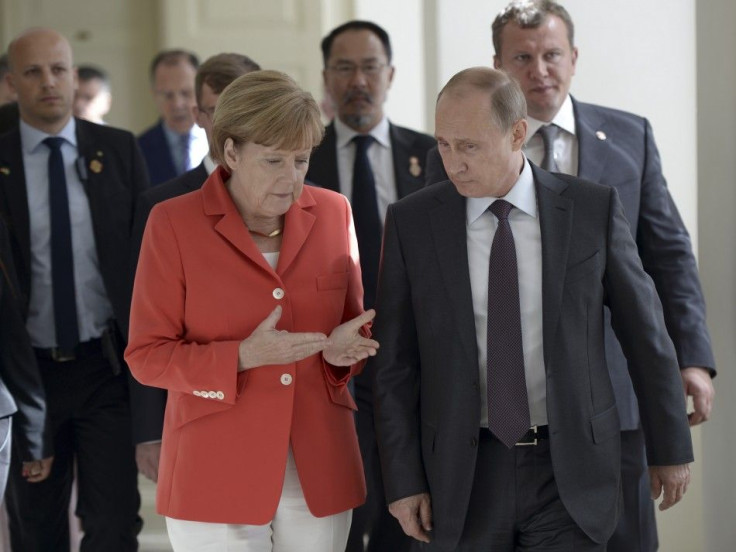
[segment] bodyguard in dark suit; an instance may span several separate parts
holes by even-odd
[[[71,115],[76,78],[68,40],[50,29],[30,29],[19,36],[9,45],[10,83],[17,92],[20,111],[20,126],[0,138],[0,212],[9,222],[13,254],[24,305],[25,323],[46,390],[49,434],[53,440],[55,458],[49,479],[30,486],[12,470],[7,496],[13,550],[69,550],[69,531],[67,514],[73,471],[76,461],[78,488],[78,512],[84,533],[81,550],[137,550],[137,534],[141,526],[133,445],[130,439],[130,416],[126,374],[121,354],[130,301],[129,251],[134,202],[139,192],[147,186],[146,170],[134,137],[128,132],[74,119]]]
[[[10,242],[6,226],[0,218],[0,496],[4,495],[11,459],[11,444],[16,448],[23,463],[21,475],[31,482],[41,481],[48,477],[53,459],[52,445],[44,432],[46,414],[45,395],[33,350],[24,326],[19,291],[10,249]],[[11,427],[14,438],[11,440]]]
[[[435,143],[433,137],[391,124],[384,114],[383,107],[394,73],[390,40],[386,31],[374,23],[365,21],[350,21],[336,28],[323,39],[321,46],[324,64],[323,76],[326,90],[334,105],[337,116],[327,127],[323,141],[311,156],[307,179],[314,184],[343,193],[351,200],[360,254],[365,308],[372,308],[374,304],[384,215],[387,205],[423,187],[423,162],[427,152]],[[354,380],[354,393],[357,404],[356,425],[365,468],[368,491],[367,503],[354,511],[347,552],[360,552],[364,551],[364,536],[368,535],[368,550],[400,552],[408,548],[409,542],[386,510],[381,484],[372,415],[371,376],[365,371]]]
[[[616,188],[645,269],[654,281],[662,303],[668,332],[674,343],[686,393],[693,396],[694,411],[690,416],[690,425],[696,425],[709,418],[714,394],[711,377],[715,375],[715,364],[706,322],[705,304],[689,237],[666,185],[651,127],[647,120],[625,112],[579,102],[568,94],[577,56],[573,40],[573,24],[567,10],[553,1],[512,3],[497,17],[493,25],[495,66],[509,73],[520,82],[529,106],[529,132],[524,151],[530,160],[556,172],[562,172]],[[651,499],[639,410],[624,355],[611,327],[607,313],[606,336],[606,356],[617,399],[622,431],[622,477],[624,504],[620,523],[608,545],[609,552],[653,552],[658,545],[654,507]],[[432,183],[445,179],[439,156],[436,152],[428,163],[428,173]],[[546,143],[542,134],[555,133]]]
[[[443,88],[437,104],[436,133],[445,168],[453,181],[434,184],[388,208],[374,336],[382,344],[374,361],[376,425],[387,499],[407,534],[430,544],[420,549],[444,551],[603,550],[616,525],[620,488],[620,422],[604,349],[604,304],[609,306],[614,328],[629,361],[629,369],[638,395],[654,492],[663,492],[662,509],[679,502],[688,483],[692,449],[676,355],[666,330],[655,288],[644,271],[615,190],[563,175],[552,175],[531,165],[521,152],[527,130],[525,100],[516,82],[500,71],[476,67],[459,73]]]
[[[130,384],[133,425],[133,439],[136,446],[136,461],[139,471],[154,482],[158,480],[158,471],[164,415],[167,397],[166,390],[142,385],[131,376]],[[213,117],[218,96],[232,81],[243,74],[260,69],[259,65],[246,56],[232,53],[223,53],[210,57],[198,68],[195,83],[196,105],[192,108],[194,119],[205,132],[208,142],[210,142]],[[207,178],[214,170],[216,166],[209,153],[197,167],[163,184],[151,188],[140,195],[135,212],[132,241],[132,271],[135,272],[146,223],[151,209],[158,203],[199,189]]]
[[[195,106],[195,75],[200,62],[192,52],[177,49],[163,51],[156,55],[151,64],[150,77],[153,96],[161,119],[137,138],[148,168],[151,185],[156,185],[174,178],[197,166],[206,154],[208,148],[204,131],[196,125],[192,111]]]

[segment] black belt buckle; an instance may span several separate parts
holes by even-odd
[[[523,441],[520,441],[515,444],[515,446],[536,446],[538,443],[538,426],[534,424],[530,429],[523,437]],[[533,437],[533,439],[527,441],[527,439]]]
[[[54,362],[67,362],[76,360],[76,354],[73,352],[67,352],[62,350],[57,347],[51,347],[49,351],[51,358]]]

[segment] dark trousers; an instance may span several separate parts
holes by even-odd
[[[382,476],[374,427],[372,402],[371,375],[365,371],[352,380],[354,387],[353,392],[358,408],[355,416],[357,433],[364,467],[367,489],[366,503],[354,510],[347,544],[345,552],[407,552],[410,548],[412,539],[405,534],[397,520],[389,513],[383,489]]]
[[[84,535],[81,545],[81,552],[137,551],[137,535],[143,525],[138,513],[140,500],[137,489],[137,474],[131,435],[127,383],[124,375],[115,375],[101,351],[73,361],[57,362],[39,357],[39,365],[47,398],[48,426],[53,435],[54,457],[50,478],[40,483],[28,483],[21,476],[21,460],[14,453],[6,498],[12,550],[16,552],[64,552],[69,550],[69,531],[68,512],[75,459],[77,466],[78,500],[76,514],[81,520]]]
[[[508,449],[486,429],[481,429],[475,476],[465,526],[456,552],[538,552],[605,551],[605,545],[593,542],[575,523],[560,500],[553,473],[548,440],[544,439],[534,446],[519,446]]]
[[[631,431],[622,431],[621,435],[623,508],[619,522],[613,536],[608,543],[607,552],[655,552],[658,548],[658,539],[654,506],[654,502],[651,498],[650,483],[645,448],[645,439],[642,429]]]

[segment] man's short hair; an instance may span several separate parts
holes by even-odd
[[[389,65],[392,59],[392,50],[389,35],[383,28],[373,22],[361,20],[351,20],[335,28],[322,40],[321,45],[324,66],[326,67],[331,53],[332,44],[337,36],[347,31],[353,31],[366,30],[375,34],[379,39],[383,45]]]
[[[5,52],[4,54],[0,55],[0,80],[1,78],[2,80],[9,71],[9,67],[8,56]]]
[[[196,70],[199,66],[199,59],[194,53],[181,49],[170,49],[159,52],[153,59],[150,66],[149,76],[152,84],[155,79],[155,74],[157,69],[160,65],[171,66],[177,65],[181,62],[184,61],[188,63]]]
[[[570,47],[574,47],[574,24],[568,12],[563,6],[552,0],[514,0],[503,9],[496,17],[491,26],[493,44],[496,56],[501,56],[501,35],[504,28],[510,21],[522,28],[536,28],[543,24],[548,16],[557,16],[565,23]]]
[[[109,91],[110,87],[110,82],[108,74],[102,69],[96,66],[90,65],[79,65],[77,69],[78,77],[78,81],[85,82],[93,80],[99,80],[102,84],[104,89]]]
[[[195,80],[195,92],[198,105],[200,103],[203,85],[207,83],[212,92],[219,95],[228,85],[241,75],[262,69],[257,63],[247,56],[233,53],[222,53],[208,58],[198,69]]]
[[[526,101],[522,91],[517,82],[505,72],[487,67],[473,67],[459,72],[450,79],[438,94],[437,101],[445,94],[462,94],[464,89],[472,88],[488,94],[491,108],[491,116],[494,123],[503,133],[508,132],[517,121],[526,118],[527,114]]]

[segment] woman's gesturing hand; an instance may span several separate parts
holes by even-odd
[[[285,330],[280,331],[275,329],[282,313],[282,306],[277,306],[258,326],[251,335],[240,343],[238,368],[239,372],[259,366],[286,364],[300,360],[319,352],[323,350],[327,344],[327,337],[321,333],[292,333]]]
[[[375,354],[379,346],[377,341],[361,336],[359,332],[360,328],[375,317],[375,310],[371,309],[359,316],[334,328],[329,337],[328,345],[323,351],[323,357],[326,362],[335,366],[348,366]]]

